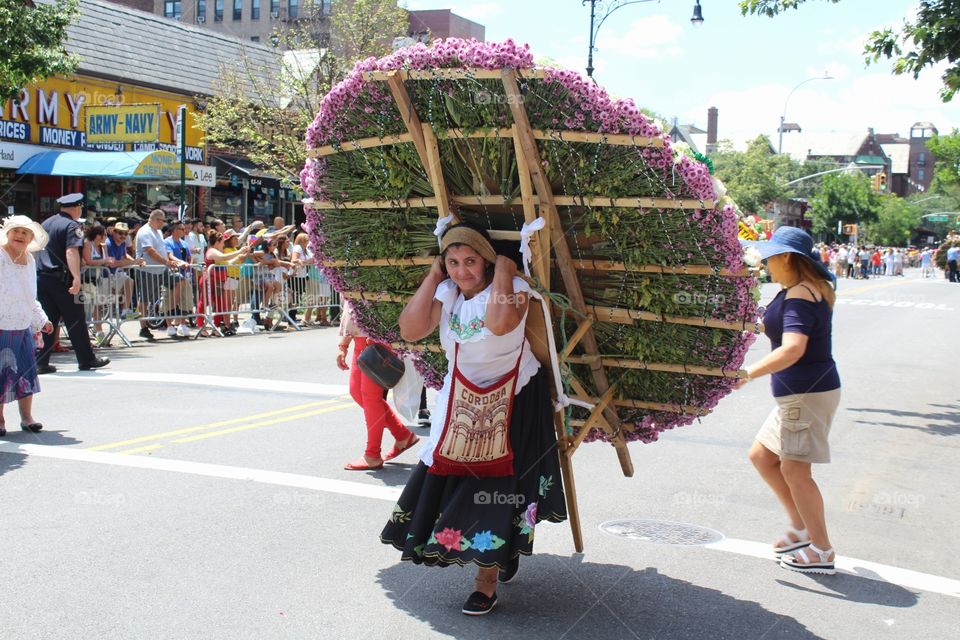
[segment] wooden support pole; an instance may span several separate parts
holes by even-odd
[[[663,147],[663,139],[659,137],[645,137],[616,134],[605,134],[567,130],[533,130],[533,136],[539,140],[563,141],[570,143],[588,143],[605,144],[614,146]],[[414,138],[410,133],[368,137],[336,144],[325,145],[307,151],[308,157],[320,157],[369,148],[414,142]],[[444,139],[498,138],[509,138],[512,134],[511,128],[492,128],[469,130],[455,128],[437,132],[437,138]]]
[[[674,373],[731,378],[745,378],[745,370],[732,370],[714,367],[666,363],[652,363],[629,359],[606,357],[599,357],[602,364],[606,367],[636,369]],[[599,356],[571,356],[566,359],[569,364],[589,364]]]
[[[576,311],[585,314],[586,306],[574,268],[555,204],[551,187],[542,170],[539,153],[517,83],[517,73],[505,68],[502,72],[502,80],[517,130],[517,136],[523,148],[523,153],[534,186],[540,199],[541,215],[548,219],[552,241],[551,246],[556,255],[564,286],[573,307]],[[610,386],[602,366],[598,363],[590,368],[595,385],[600,393],[605,393]],[[632,475],[632,464],[624,464],[624,460],[630,461],[625,441],[618,435],[616,444],[624,475]],[[581,340],[587,354],[598,354],[598,346],[592,330],[588,329]],[[607,421],[615,430],[619,430],[620,422],[615,410],[607,408],[604,414]]]
[[[590,415],[578,432],[573,440],[574,447],[579,446],[590,430],[597,426],[603,412],[613,399],[615,387],[611,386],[596,403]]]
[[[658,209],[672,209],[681,210],[706,208],[711,202],[686,199],[651,198],[640,196],[634,198],[612,199],[589,199],[589,206],[596,208],[611,207],[634,209],[650,209],[649,214]],[[412,207],[437,207],[439,202],[437,198],[413,198],[406,200],[374,200],[338,202],[318,201],[311,204],[311,208],[320,209],[407,208]],[[523,206],[523,198],[504,199],[502,195],[478,195],[466,195],[448,196],[448,202],[454,204],[496,206]],[[553,203],[558,206],[586,206],[580,198],[566,197],[559,197]],[[539,198],[534,195],[534,203],[540,205]]]
[[[452,213],[448,190],[444,180],[437,139],[434,135],[430,125],[422,125],[423,136],[426,146],[428,164],[426,168],[437,200],[438,216],[443,217]]]
[[[578,327],[572,336],[568,339],[567,344],[559,355],[560,362],[570,361],[570,355],[588,330],[592,328],[594,320],[588,316]]]

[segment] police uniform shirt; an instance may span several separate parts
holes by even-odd
[[[66,259],[66,252],[68,248],[75,248],[82,249],[84,240],[82,225],[65,212],[61,212],[44,221],[42,225],[49,237],[49,241],[44,249],[36,254],[37,271],[41,273],[60,273],[69,271]]]

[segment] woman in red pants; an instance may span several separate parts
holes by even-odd
[[[358,357],[368,343],[368,338],[353,320],[351,307],[348,301],[344,300],[341,315],[339,352],[337,358],[337,366],[342,370],[350,370],[350,393],[352,397],[363,410],[367,429],[367,442],[363,456],[345,465],[345,470],[373,470],[383,468],[384,461],[393,459],[417,443],[420,439],[404,426],[397,415],[386,401],[385,390],[361,371],[357,364]],[[384,428],[389,430],[396,441],[394,446],[385,456],[381,457],[381,448]],[[347,365],[348,348],[352,342],[354,347],[350,366]]]

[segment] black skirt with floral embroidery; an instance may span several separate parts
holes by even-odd
[[[381,536],[381,541],[402,551],[401,559],[433,566],[463,565],[473,563],[483,567],[504,567],[520,554],[531,555],[535,528],[540,521],[561,522],[567,518],[558,458],[556,434],[553,424],[547,373],[542,367],[515,398],[511,420],[510,441],[514,456],[514,476],[479,479],[471,476],[439,476],[428,473],[426,465],[418,463],[406,485]]]

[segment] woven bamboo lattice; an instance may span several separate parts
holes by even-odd
[[[570,458],[581,442],[601,440],[615,445],[625,475],[634,473],[626,442],[653,442],[662,430],[689,423],[708,413],[736,382],[744,355],[759,327],[752,290],[757,284],[743,264],[733,205],[720,201],[705,165],[680,150],[628,100],[615,101],[573,72],[534,68],[528,51],[509,42],[494,44],[448,40],[428,48],[420,44],[383,59],[360,62],[348,78],[330,92],[307,135],[309,159],[300,179],[307,195],[311,242],[333,286],[354,302],[358,319],[373,337],[417,354],[419,366],[432,386],[439,386],[446,364],[436,334],[413,346],[401,342],[396,319],[438,253],[434,229],[438,218],[450,214],[490,229],[501,254],[517,255],[521,226],[542,217],[546,226],[533,234],[531,276],[549,300],[566,395],[595,405],[592,410],[573,407],[556,415],[562,465],[577,548],[581,548]],[[538,357],[544,360],[545,330],[541,319]]]

